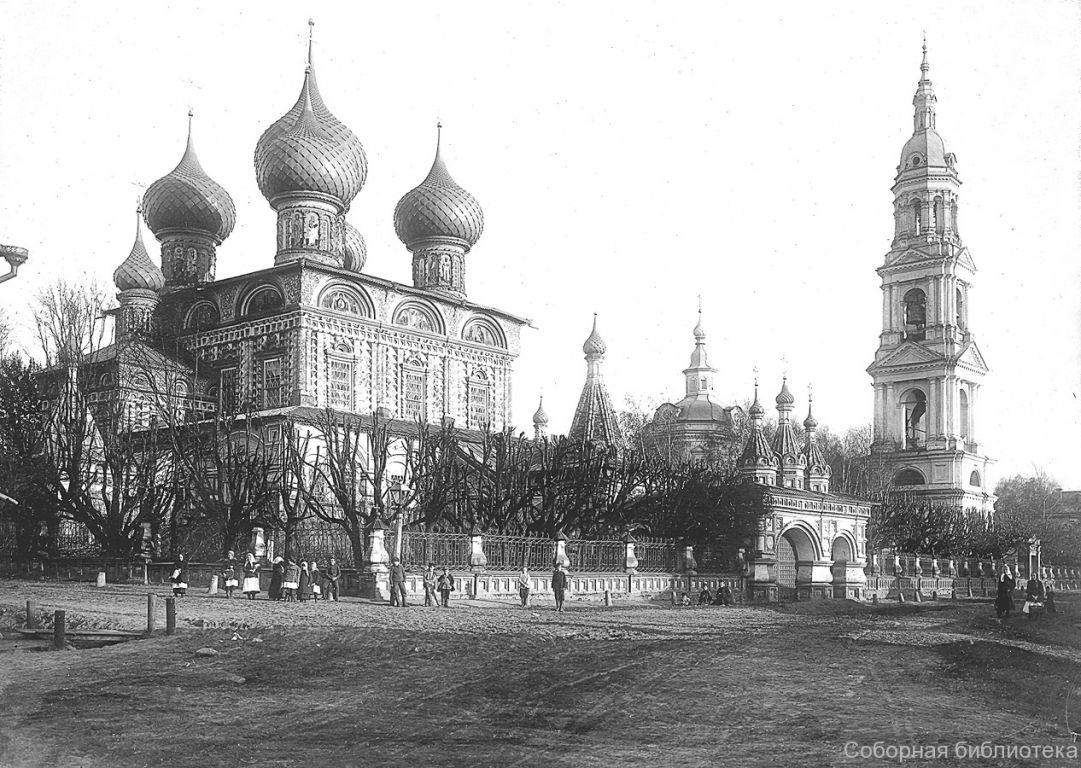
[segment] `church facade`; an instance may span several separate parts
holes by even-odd
[[[368,159],[358,137],[329,111],[318,87],[310,52],[297,102],[265,131],[254,149],[257,186],[277,215],[276,251],[264,270],[218,280],[218,251],[237,223],[232,197],[201,168],[191,135],[179,165],[146,189],[142,217],[161,245],[160,266],[148,255],[139,232],[131,253],[114,274],[120,306],[117,311],[116,348],[144,343],[185,364],[186,370],[169,374],[169,394],[199,402],[197,410],[252,413],[267,417],[304,407],[381,415],[409,422],[451,420],[461,428],[501,430],[511,425],[512,371],[525,318],[467,299],[466,258],[484,231],[481,204],[449,175],[438,140],[433,164],[424,180],[401,198],[394,212],[394,229],[412,258],[412,286],[368,274],[365,239],[347,219],[351,203],[364,186]]]
[[[884,469],[894,488],[989,516],[993,512],[993,461],[983,451],[977,433],[979,390],[989,369],[977,345],[969,310],[974,289],[976,265],[959,232],[959,179],[956,159],[936,129],[936,103],[924,44],[921,75],[913,101],[915,107],[913,133],[903,148],[893,187],[895,232],[892,244],[879,271],[882,290],[882,330],[874,360],[867,370],[875,388],[873,457]]]

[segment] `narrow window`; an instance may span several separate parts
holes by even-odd
[[[905,340],[920,341],[925,340],[926,332],[926,295],[921,289],[915,288],[905,293],[903,299],[904,308]]]
[[[919,199],[912,202],[912,212],[913,232],[915,235],[919,235],[923,232],[922,219],[922,203]]]
[[[906,439],[906,448],[913,449],[924,447],[926,440],[926,428],[925,417],[927,409],[926,395],[918,389],[910,392],[903,401],[905,417]]]
[[[960,392],[960,422],[959,426],[960,432],[962,438],[967,438],[969,434],[969,420],[970,416],[969,409],[969,401],[967,393],[962,389]]]
[[[489,403],[489,390],[487,385],[471,382],[468,386],[468,415],[469,427],[475,429],[482,429],[490,422]]]
[[[426,417],[425,409],[426,375],[424,371],[407,369],[403,371],[402,416],[405,420],[418,421],[424,421]]]
[[[354,366],[352,361],[336,358],[331,358],[329,363],[328,402],[330,406],[347,410],[353,410],[354,372]]]
[[[276,408],[282,406],[282,379],[281,374],[282,364],[281,357],[263,361],[263,408]]]
[[[956,303],[956,324],[960,329],[964,330],[966,325],[965,320],[965,316],[964,295],[962,289],[958,288],[955,295]]]
[[[221,371],[220,392],[220,403],[222,411],[230,414],[236,412],[238,405],[238,368],[234,367],[226,368]]]

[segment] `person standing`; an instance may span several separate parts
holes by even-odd
[[[437,592],[438,588],[438,579],[434,562],[430,562],[425,572],[423,580],[425,591],[425,607],[432,607],[438,605],[439,599]]]
[[[297,598],[297,592],[299,584],[300,574],[300,568],[290,556],[287,560],[282,588],[284,596],[285,602],[295,602]]]
[[[309,578],[311,595],[313,600],[317,602],[322,592],[322,579],[317,562],[312,561],[309,571]]]
[[[521,571],[518,576],[517,581],[518,589],[522,608],[528,607],[528,603],[531,589],[531,578],[526,564],[523,564]]]
[[[187,587],[187,564],[183,554],[178,554],[174,563],[170,579],[173,585],[173,593],[174,597],[181,597],[185,595]]]
[[[280,556],[274,557],[272,568],[272,574],[268,591],[268,596],[271,600],[280,601],[284,597],[282,595],[285,570],[284,559]]]
[[[229,550],[226,557],[222,562],[221,571],[222,584],[226,599],[230,599],[233,591],[238,585],[238,575],[239,565],[236,560],[234,551]]]
[[[405,582],[406,580],[406,569],[402,566],[399,558],[395,557],[389,570],[391,594],[390,595],[390,603],[392,606],[407,607]]]
[[[249,600],[254,600],[260,590],[259,571],[259,565],[253,553],[249,552],[247,554],[245,563],[243,567],[244,579],[243,578],[242,590]]]
[[[1013,608],[1013,602],[1012,593],[1015,587],[1015,581],[1008,566],[1003,565],[997,586],[997,591],[995,603],[995,608],[998,618],[1008,618]]]
[[[331,557],[329,563],[325,576],[326,584],[326,594],[324,594],[324,600],[331,598],[336,602],[339,600],[339,580],[341,577],[341,568],[337,563],[336,558]]]
[[[455,584],[453,576],[449,573],[447,568],[443,567],[442,571],[437,583],[438,588],[441,598],[441,603],[442,607],[449,607],[449,602],[450,594],[455,588]]]
[[[298,588],[298,597],[299,601],[303,602],[307,600],[311,593],[311,585],[309,569],[307,561],[301,561]]]
[[[560,564],[555,567],[552,577],[551,584],[555,600],[555,610],[558,612],[564,612],[564,607],[565,593],[567,588],[568,582],[567,574],[564,565]]]

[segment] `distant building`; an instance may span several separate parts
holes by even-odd
[[[597,328],[597,318],[594,314],[593,327],[582,348],[587,364],[587,376],[572,421],[567,437],[577,440],[601,442],[608,444],[618,444],[621,437],[621,430],[603,376],[601,367],[607,347]],[[538,414],[543,414],[543,409],[539,409]]]

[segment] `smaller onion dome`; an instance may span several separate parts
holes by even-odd
[[[534,414],[532,419],[535,426],[547,426],[549,422],[549,418],[543,406],[543,396],[541,396],[538,408]]]
[[[592,330],[590,334],[583,345],[583,352],[587,355],[602,355],[606,353],[606,344],[600,335],[597,330],[597,315],[595,312]]]
[[[346,220],[345,225],[345,242],[344,267],[349,270],[359,272],[363,269],[366,261],[367,249],[365,240],[359,230]]]
[[[782,388],[775,400],[777,406],[790,406],[794,404],[795,400],[787,385],[787,380],[786,376],[783,380]]]
[[[115,271],[113,275],[114,283],[120,291],[133,290],[137,289],[158,292],[164,287],[165,281],[162,271],[150,257],[144,245],[141,234],[141,220],[142,210],[140,206],[137,210],[137,230],[134,244],[128,256]]]
[[[193,114],[189,109],[189,128],[186,149],[180,163],[170,173],[151,184],[142,199],[146,224],[156,236],[167,229],[192,230],[208,233],[220,244],[232,231],[236,222],[236,212],[234,202],[226,190],[205,173],[194,150],[191,122]]]
[[[813,415],[812,410],[812,399],[809,394],[808,403],[808,414],[802,425],[808,430],[815,430],[818,426],[818,422]]]
[[[758,394],[758,385],[756,379],[754,391],[754,400],[748,410],[749,415],[753,417],[760,417],[765,415],[765,408],[761,405]]]
[[[441,157],[441,125],[437,125],[440,132],[434,162],[426,178],[417,186],[401,198],[394,211],[394,226],[399,239],[410,249],[420,241],[431,238],[443,238],[461,241],[468,249],[474,246],[483,232],[484,222],[483,210],[474,196],[455,182],[449,173]]]

